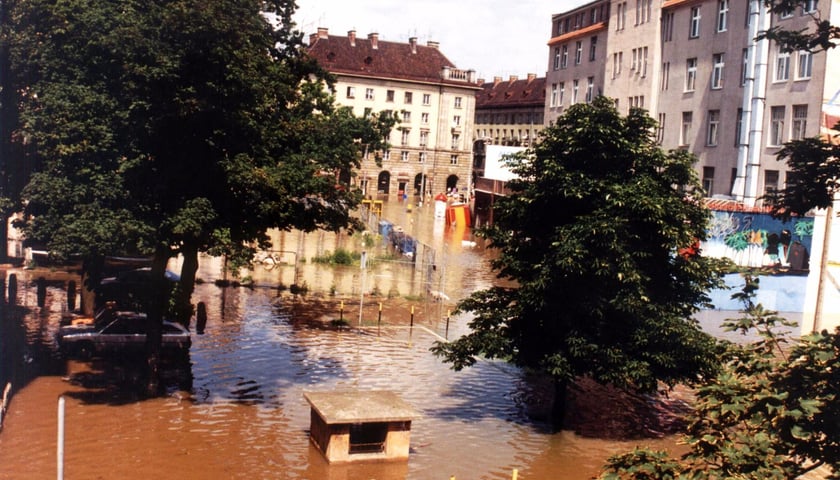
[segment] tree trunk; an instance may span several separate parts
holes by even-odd
[[[195,283],[198,266],[198,250],[196,246],[192,245],[184,245],[181,250],[183,258],[183,262],[180,274],[180,280],[175,295],[176,320],[188,328],[193,313],[193,306],[191,302],[191,297],[194,290]]]
[[[163,319],[169,300],[169,286],[165,276],[166,265],[169,259],[169,251],[165,248],[161,247],[156,250],[152,260],[150,285],[146,300],[147,310],[147,329],[146,348],[148,371],[147,395],[156,397],[160,392],[159,369],[162,341]]]
[[[555,378],[554,383],[554,397],[552,407],[552,413],[551,418],[554,430],[558,431],[562,430],[566,412],[566,398],[568,383],[568,381],[563,379]]]

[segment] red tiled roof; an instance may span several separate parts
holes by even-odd
[[[737,212],[756,213],[769,213],[771,209],[769,206],[748,206],[736,200],[721,199],[705,198],[705,204],[709,209],[717,211]]]
[[[529,79],[520,79],[485,83],[481,85],[482,90],[476,93],[476,109],[508,106],[512,107],[545,105],[545,93],[546,77]]]
[[[455,65],[445,57],[439,48],[416,44],[413,52],[411,43],[400,43],[380,40],[376,40],[374,48],[372,39],[357,36],[351,45],[351,38],[331,35],[323,36],[313,35],[313,39],[308,48],[308,52],[326,69],[334,74],[361,74],[369,76],[437,83],[447,83],[476,86],[465,81],[445,80],[441,77],[444,66],[455,70]]]

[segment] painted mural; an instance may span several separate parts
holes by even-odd
[[[769,214],[748,212],[714,211],[707,241],[701,245],[703,254],[719,258],[729,258],[739,266],[760,268],[765,267],[793,271],[807,271],[810,254],[814,223],[813,218],[797,218],[787,222],[772,218]]]

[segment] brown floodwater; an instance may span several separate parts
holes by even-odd
[[[0,479],[18,480],[56,478],[57,399],[64,397],[66,414],[64,474],[67,479],[225,478],[343,479],[506,479],[517,468],[521,479],[586,479],[597,475],[608,456],[642,445],[675,449],[677,437],[671,433],[691,394],[680,389],[667,399],[636,398],[584,383],[572,389],[566,431],[553,433],[546,420],[551,398],[546,383],[504,363],[485,361],[461,372],[454,372],[428,352],[433,343],[466,333],[469,316],[449,314],[455,300],[495,282],[483,245],[466,229],[451,229],[434,220],[429,206],[408,213],[402,204],[391,204],[384,216],[426,244],[415,262],[403,255],[385,258],[381,240],[364,247],[372,260],[369,268],[324,266],[310,260],[338,248],[357,248],[358,235],[274,233],[278,262],[267,262],[246,273],[257,287],[219,287],[213,282],[221,278],[220,259],[202,258],[195,300],[207,304],[208,325],[204,335],[194,334],[188,361],[169,364],[163,369],[164,396],[148,399],[137,393],[145,381],[129,362],[68,360],[56,353],[53,338],[66,302],[62,283],[51,284],[44,307],[38,307],[31,273],[19,272],[21,285],[13,318],[22,318],[20,326],[2,331],[21,339],[2,355],[4,376],[12,379],[15,392],[0,435]],[[411,453],[407,462],[329,466],[308,440],[310,413],[303,392],[335,389],[389,389],[397,392],[419,413],[411,428]],[[309,291],[301,297],[277,286],[305,285]],[[430,301],[427,290],[443,291],[452,301]],[[350,325],[338,330],[328,321],[342,318]]]

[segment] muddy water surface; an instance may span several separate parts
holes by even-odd
[[[641,443],[663,448],[675,446],[675,436],[665,434],[684,397],[681,393],[651,412],[633,411],[634,403],[612,392],[581,385],[574,393],[571,424],[579,431],[550,432],[545,421],[549,400],[544,383],[500,362],[482,362],[462,372],[453,372],[428,352],[432,342],[464,333],[468,317],[446,316],[451,304],[430,301],[422,294],[433,285],[454,299],[494,282],[480,245],[473,247],[468,231],[449,231],[415,210],[410,214],[395,205],[391,217],[424,236],[437,253],[431,276],[414,266],[385,262],[363,273],[356,268],[335,269],[302,262],[259,268],[251,273],[259,288],[221,288],[209,281],[221,274],[213,259],[204,259],[199,276],[209,280],[197,287],[196,300],[207,303],[210,321],[204,335],[194,335],[188,362],[171,364],[164,370],[165,396],[147,400],[133,393],[142,380],[132,368],[109,361],[80,362],[56,355],[52,338],[65,300],[61,288],[50,288],[45,308],[37,307],[27,281],[19,293],[26,346],[3,356],[6,370],[13,369],[17,388],[0,437],[0,479],[35,479],[56,478],[56,405],[60,395],[66,400],[65,479],[223,478],[354,479],[449,479],[509,478],[514,468],[522,479],[585,479],[597,474],[606,457]],[[412,423],[411,454],[407,462],[367,465],[328,465],[308,441],[309,407],[303,397],[304,391],[336,389],[394,389],[417,410],[418,418]],[[310,258],[309,250],[329,250],[350,239],[286,236],[283,249]],[[294,283],[295,277],[306,282],[311,292],[303,299],[269,286]],[[351,327],[339,330],[317,320],[348,319]],[[363,315],[359,316],[360,293],[375,290],[381,295],[365,297]],[[385,313],[380,324],[378,306],[381,301]],[[619,440],[624,436],[658,438]]]

